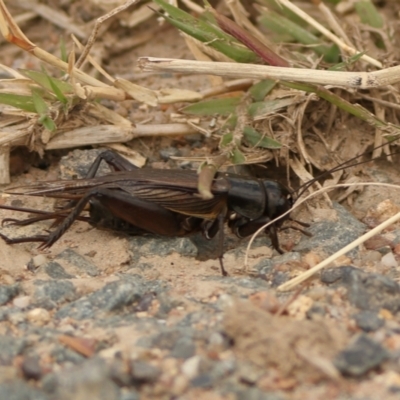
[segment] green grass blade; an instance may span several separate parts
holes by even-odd
[[[242,164],[246,162],[246,158],[243,154],[238,148],[234,148],[230,153],[230,159],[233,164]]]
[[[240,103],[241,99],[241,95],[237,97],[232,97],[228,98],[216,99],[201,101],[195,104],[187,106],[180,110],[181,113],[203,116],[212,116],[217,114],[221,115],[226,116],[235,112],[236,108]]]
[[[0,103],[14,107],[28,112],[36,113],[36,109],[34,104],[33,101],[32,96],[19,95],[15,94],[4,93],[0,93]]]
[[[249,145],[259,147],[271,149],[279,149],[283,146],[279,142],[269,137],[267,137],[263,135],[253,128],[249,126],[245,126],[243,134],[246,141],[247,141]]]
[[[290,35],[294,41],[298,42],[311,47],[313,51],[320,55],[327,55],[330,50],[330,46],[325,45],[318,37],[296,23],[281,15],[273,11],[269,11],[261,16],[259,22],[267,29],[278,34]]]
[[[39,118],[39,122],[48,130],[52,132],[54,132],[56,129],[56,125],[54,121],[48,116],[46,115],[44,115]]]
[[[366,52],[361,52],[349,57],[349,59],[344,62],[342,62],[328,68],[328,70],[335,71],[339,71],[346,70],[348,66],[353,64],[359,60],[365,53]]]
[[[250,116],[257,119],[261,119],[272,113],[298,102],[292,97],[288,98],[276,99],[271,100],[267,100],[260,102],[256,102],[250,105],[248,111]]]
[[[279,82],[283,85],[295,89],[317,94],[318,96],[335,105],[339,108],[365,121],[375,127],[384,130],[389,133],[400,133],[400,126],[395,126],[397,125],[387,123],[378,118],[365,108],[358,104],[353,104],[321,86],[317,86],[309,84],[286,82]]]
[[[35,88],[33,88],[32,91],[32,97],[33,103],[35,107],[37,113],[42,116],[43,115],[45,115],[48,111],[48,107],[46,103],[43,99],[41,95],[40,91]]]
[[[230,35],[225,33],[217,27],[212,25],[210,22],[203,19],[198,19],[193,17],[189,14],[173,6],[162,0],[153,0],[169,14],[162,16],[174,26],[189,35],[231,58],[237,62],[250,63],[256,62],[258,58],[256,54],[238,42],[235,38]]]
[[[375,28],[382,28],[384,24],[383,18],[372,2],[369,0],[360,0],[355,3],[355,9],[357,13],[361,20],[361,22]]]
[[[51,92],[53,91],[52,84],[55,85],[61,93],[73,93],[73,86],[68,83],[52,77],[52,83],[51,85],[49,81],[49,77],[46,73],[37,71],[23,69],[19,69],[19,72],[23,75],[27,77],[35,82],[39,85]]]
[[[265,97],[269,94],[276,85],[276,81],[274,80],[270,80],[266,79],[259,82],[253,85],[249,90],[250,93],[253,99],[258,102],[259,101],[263,101]]]
[[[68,62],[68,57],[67,53],[65,40],[64,37],[61,37],[60,42],[60,57],[62,61],[67,62]]]

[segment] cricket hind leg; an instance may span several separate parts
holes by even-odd
[[[0,208],[15,211],[28,213],[37,215],[35,217],[27,218],[22,220],[11,218],[6,218],[1,221],[1,226],[7,225],[18,226],[27,226],[37,222],[52,219],[56,220],[52,227],[57,225],[61,220],[67,216],[70,210],[56,211],[46,211],[34,209],[20,207],[16,207],[4,205],[1,205]],[[77,219],[85,222],[89,222],[89,218],[84,216],[79,216]]]
[[[101,162],[104,161],[109,165],[114,172],[121,171],[131,171],[139,168],[131,163],[126,159],[117,153],[111,150],[106,150],[99,154],[91,165],[88,171],[85,176],[85,179],[91,179],[95,177],[99,169]],[[72,208],[78,203],[78,200],[71,200],[61,207],[62,210]]]
[[[164,236],[184,236],[188,234],[182,227],[182,222],[185,218],[185,216],[173,212],[153,203],[139,199],[125,192],[121,191],[104,188],[94,188],[87,193],[80,199],[72,210],[57,227],[57,228],[48,235],[39,235],[22,238],[11,239],[1,235],[2,238],[9,244],[28,242],[42,242],[40,249],[49,248],[67,231],[72,224],[79,216],[91,199],[95,199],[101,203],[114,217],[123,220],[132,225],[147,232]]]
[[[100,166],[101,161],[105,161],[109,166],[113,168],[114,171],[130,171],[138,169],[136,166],[123,157],[117,153],[110,150],[106,150],[98,155],[95,160],[90,167],[85,177],[86,179],[90,179],[95,177],[98,170]]]

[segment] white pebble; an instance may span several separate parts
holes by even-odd
[[[182,365],[181,368],[183,374],[189,379],[191,379],[197,376],[199,371],[200,361],[201,360],[200,356],[193,356],[185,361]]]
[[[46,309],[40,308],[36,308],[28,312],[27,317],[29,321],[38,325],[44,325],[48,322],[50,321],[50,314]]]
[[[395,258],[392,252],[389,252],[382,257],[381,261],[384,267],[397,267],[398,265],[398,263]]]
[[[16,297],[13,301],[13,305],[16,307],[21,308],[25,308],[29,306],[31,298],[30,296],[23,296],[19,297]]]

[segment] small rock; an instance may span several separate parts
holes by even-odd
[[[64,302],[73,300],[76,296],[76,290],[74,286],[71,282],[62,280],[48,281],[38,280],[34,282],[37,287],[34,296],[37,302],[41,304],[41,307],[48,309],[55,308],[57,304],[64,303]]]
[[[209,374],[204,373],[202,374],[197,376],[191,380],[191,384],[193,387],[202,388],[211,388],[213,382]]]
[[[192,379],[199,373],[201,358],[200,356],[195,356],[188,359],[182,364],[181,369],[182,373],[189,379]]]
[[[161,374],[161,370],[158,368],[146,362],[139,360],[133,360],[131,363],[131,375],[136,383],[139,384],[148,383],[152,383],[156,381]]]
[[[43,254],[38,254],[38,255],[34,257],[29,261],[35,269],[40,267],[42,265],[47,263],[47,257]]]
[[[54,261],[52,261],[48,263],[44,266],[45,273],[46,272],[51,278],[56,279],[72,279],[75,277],[72,275],[67,273],[63,267],[58,263]]]
[[[335,366],[345,375],[357,376],[361,376],[371,369],[376,367],[389,358],[388,352],[379,344],[364,334],[360,334],[344,351],[340,352],[334,361]]]
[[[78,253],[71,249],[66,249],[56,256],[55,260],[60,259],[67,261],[70,264],[76,267],[90,276],[94,277],[99,275],[99,271],[96,265],[89,261]]]
[[[43,384],[43,388],[47,391],[52,393],[52,398],[59,400],[82,399],[111,400],[119,400],[119,390],[115,383],[110,379],[110,371],[105,361],[99,358],[94,357],[72,368],[66,368],[56,374],[49,374]]]
[[[392,252],[390,251],[383,256],[381,260],[382,265],[389,268],[393,268],[398,267],[398,263],[395,258]]]
[[[322,271],[321,276],[321,280],[326,283],[334,283],[347,287],[347,295],[350,302],[357,307],[363,310],[368,310],[377,311],[383,308],[395,313],[400,310],[400,287],[397,282],[384,275],[369,273],[357,268],[350,266],[344,266]]]
[[[9,400],[50,400],[48,395],[28,384],[22,380],[19,379],[12,382],[8,382],[0,384],[0,399]]]
[[[31,297],[29,296],[20,296],[22,297],[18,297],[13,300],[13,304],[14,306],[22,309],[27,307],[29,306],[31,301]]]
[[[20,288],[18,284],[13,284],[15,285],[0,285],[0,305],[3,305],[7,303],[13,299],[13,298],[19,294]]]
[[[28,379],[39,380],[42,376],[43,371],[40,365],[40,361],[39,357],[35,356],[27,356],[29,357],[24,357],[21,367],[21,369],[25,378]]]
[[[21,354],[28,344],[25,340],[20,338],[16,338],[9,336],[0,335],[0,365],[10,365],[16,355],[17,356]]]
[[[45,309],[41,308],[35,308],[27,313],[27,319],[32,323],[41,326],[43,326],[50,321],[51,317],[49,312]]]
[[[375,331],[383,326],[385,323],[384,319],[380,318],[376,312],[366,310],[358,313],[359,314],[354,315],[354,318],[359,328],[366,332],[371,332]]]
[[[195,354],[196,348],[196,347],[192,339],[188,337],[183,336],[177,340],[170,354],[173,357],[178,358],[187,359],[191,357]]]
[[[68,304],[60,308],[56,314],[56,318],[60,318],[71,317],[79,320],[87,318],[95,318],[95,313],[100,310],[107,311],[116,311],[137,301],[142,297],[144,291],[149,290],[140,278],[130,277],[130,280],[124,279],[106,284],[104,287],[90,294]]]
[[[348,244],[355,240],[365,232],[366,226],[355,218],[351,213],[338,203],[333,203],[333,207],[337,214],[337,221],[330,221],[326,220],[314,223],[313,223],[309,229],[313,236],[311,237],[303,236],[299,244],[295,246],[295,251],[306,252],[322,252],[328,254],[332,254],[346,246]],[[352,256],[356,254],[358,250],[355,249],[348,253]]]

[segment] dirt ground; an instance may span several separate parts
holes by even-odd
[[[39,251],[36,243],[10,245],[0,242],[0,398],[43,399],[89,398],[94,399],[355,399],[397,398],[400,390],[400,288],[399,284],[400,228],[395,226],[374,238],[296,291],[282,294],[277,292],[277,286],[313,266],[336,249],[342,232],[346,238],[359,235],[377,224],[384,214],[394,214],[400,206],[398,192],[370,186],[345,201],[339,211],[302,209],[295,217],[311,224],[312,239],[292,231],[280,233],[281,244],[286,253],[282,256],[270,248],[265,237],[257,239],[249,254],[249,270],[243,268],[247,240],[238,240],[227,232],[224,265],[230,276],[221,277],[218,260],[198,261],[204,249],[186,238],[131,237],[96,229],[84,222],[76,222],[49,250]],[[114,76],[121,76],[151,88],[170,87],[200,90],[210,85],[207,77],[145,74],[133,70],[135,60],[141,56],[192,58],[183,40],[174,28],[151,19],[132,32],[116,21],[93,48],[93,56]],[[29,166],[25,156],[15,155],[12,166],[16,173],[7,187],[65,178],[85,170],[95,156],[91,148],[74,151],[58,151],[47,155],[46,167]],[[156,168],[187,166],[184,162],[167,160],[165,155],[200,156],[215,154],[217,142],[194,133],[191,137],[149,138],[132,141],[129,145],[147,158],[148,166]],[[177,105],[145,107],[132,100],[108,105],[136,123],[150,121],[164,124],[177,109]],[[24,34],[41,47],[57,52],[60,36],[67,33],[45,18],[38,17],[23,26]],[[101,2],[48,2],[43,3],[67,13],[79,27],[104,13]],[[16,47],[2,42],[0,48],[3,65],[40,70],[40,62]],[[383,162],[367,163],[361,170],[372,181],[399,183],[398,163]],[[0,193],[0,205],[52,210],[53,201],[42,197],[21,197]],[[0,233],[14,237],[42,233],[50,228],[47,221],[24,227],[2,226]],[[21,218],[21,213],[0,208],[0,218]],[[127,44],[133,36],[140,44],[135,47]],[[386,14],[395,6],[388,2],[383,9]]]

